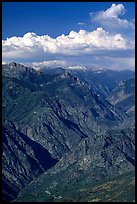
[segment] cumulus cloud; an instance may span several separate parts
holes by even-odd
[[[112,6],[105,11],[100,11],[96,13],[90,13],[92,23],[93,22],[97,22],[101,24],[101,25],[111,29],[113,28],[117,29],[130,28],[134,28],[134,24],[133,22],[129,22],[128,20],[120,18],[120,16],[124,15],[126,12],[126,10],[123,4],[112,4]]]
[[[78,31],[80,32],[71,31],[68,35],[64,35],[64,34],[54,39],[47,35],[39,36],[34,33],[27,33],[22,37],[12,37],[2,41],[3,54],[3,58],[24,58],[37,57],[40,55],[44,56],[49,55],[57,54],[62,55],[75,55],[97,53],[98,51],[103,50],[109,51],[110,50],[117,50],[121,49],[124,50],[128,49],[132,49],[134,45],[134,43],[125,38],[120,34],[116,34],[114,35],[110,34],[101,28],[97,28],[97,29],[91,32],[90,32],[83,30]]]

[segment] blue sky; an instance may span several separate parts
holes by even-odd
[[[3,50],[3,62],[15,61],[32,65],[62,66],[91,65],[101,66],[105,68],[116,69],[134,69],[134,29],[135,7],[135,3],[131,2],[54,2],[2,2],[2,28]],[[114,65],[116,60],[118,64]]]

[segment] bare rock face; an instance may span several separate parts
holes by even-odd
[[[7,200],[15,198],[20,190],[27,184],[29,183],[35,178],[46,170],[53,166],[58,161],[54,159],[53,159],[47,150],[45,149],[39,144],[34,141],[33,141],[24,134],[18,131],[15,127],[12,122],[6,121],[3,122],[2,137],[2,161],[3,187],[3,199]]]
[[[136,78],[132,77],[126,80],[122,80],[118,85],[112,92],[110,96],[108,98],[111,103],[124,110],[127,112],[129,111],[130,113],[130,108],[131,110],[135,103],[135,79]]]

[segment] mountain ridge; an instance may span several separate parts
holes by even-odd
[[[128,125],[128,114],[116,107],[107,100],[105,96],[110,94],[110,91],[100,95],[104,90],[103,86],[99,87],[92,79],[94,75],[90,78],[90,83],[82,77],[81,73],[77,75],[73,72],[69,73],[69,72],[58,73],[58,71],[53,74],[45,73],[31,69],[15,63],[11,63],[10,65],[4,65],[2,78],[3,82],[3,101],[2,105],[3,111],[3,120],[11,121],[14,125],[14,134],[16,131],[19,138],[26,137],[31,141],[31,148],[33,149],[32,143],[35,142],[38,150],[39,145],[45,152],[49,151],[49,156],[57,163],[47,171],[51,172],[55,170],[54,174],[60,179],[61,173],[63,181],[74,176],[74,180],[82,171],[84,175],[90,175],[94,181],[94,177],[107,179],[107,177],[114,175],[123,168],[123,173],[128,171],[127,166],[130,170],[134,170],[134,124],[130,130],[130,125]],[[113,84],[119,84],[114,80],[117,75],[113,78],[113,72],[109,72],[113,80]],[[116,169],[115,166],[118,158],[124,159],[121,164],[119,160]],[[10,138],[13,137],[11,130],[7,128],[8,133]],[[102,76],[110,78],[108,77],[110,76],[101,74],[97,80],[97,81],[101,79]],[[85,169],[79,169],[79,165],[85,167]],[[127,143],[124,142],[124,137],[127,137]],[[112,152],[112,155],[108,152],[109,147]],[[124,76],[120,75],[119,80],[124,77]],[[130,74],[125,77],[130,78]],[[105,80],[100,82],[105,84]],[[99,171],[98,175],[94,172]],[[7,174],[7,180],[10,179]],[[52,176],[49,184],[52,182]],[[67,168],[63,170],[63,166]],[[26,164],[25,168],[28,168]],[[35,160],[36,155],[34,155]],[[28,187],[30,186],[26,183]],[[5,168],[4,166],[3,173]],[[32,177],[36,178],[37,176]]]

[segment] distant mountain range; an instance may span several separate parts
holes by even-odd
[[[82,185],[90,185],[89,180],[93,186],[98,185],[102,182],[104,183],[116,178],[133,174],[135,163],[134,118],[135,95],[134,72],[130,71],[121,71],[86,69],[66,69],[62,68],[37,70],[13,62],[2,66],[2,96],[3,144],[2,155],[3,161],[2,165],[3,195],[4,200],[26,201],[58,201],[58,199],[64,202],[65,200],[78,201],[78,198],[73,198],[73,194],[78,190],[70,191],[71,186],[77,189],[77,184],[81,190]],[[129,185],[132,192],[134,191],[134,185]],[[62,195],[54,196],[55,192],[58,192]],[[129,175],[127,179],[130,183],[130,177]],[[131,201],[135,200],[133,195]],[[61,196],[66,194],[66,198]]]

